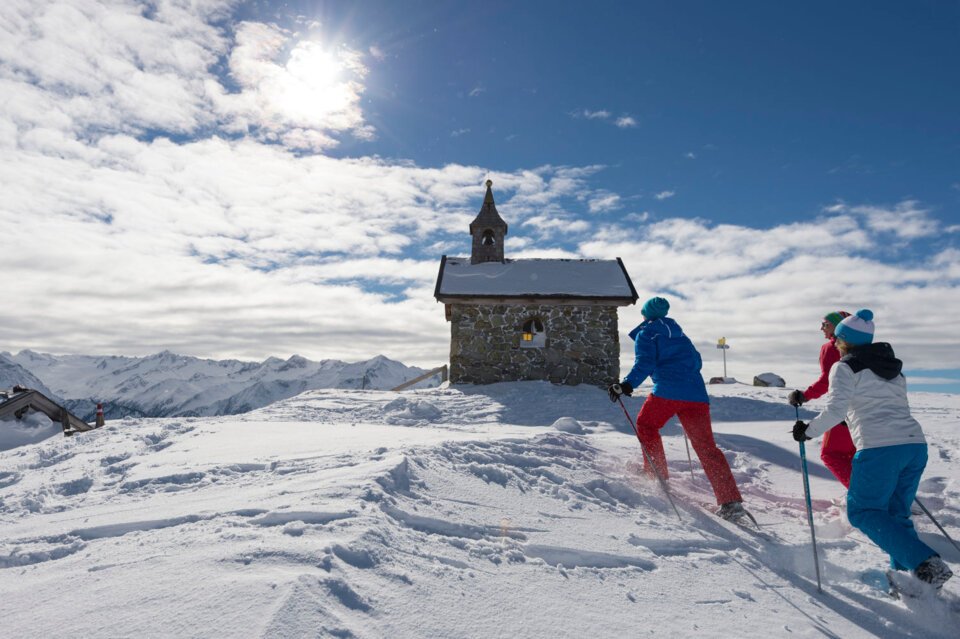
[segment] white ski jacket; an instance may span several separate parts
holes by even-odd
[[[847,423],[857,450],[906,444],[926,443],[920,424],[910,414],[905,379],[901,373],[902,362],[894,357],[892,348],[885,342],[856,347],[831,368],[825,409],[811,421],[806,431],[807,437],[818,437],[843,420]]]

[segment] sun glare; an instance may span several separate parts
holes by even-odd
[[[308,85],[320,88],[328,87],[336,83],[342,70],[341,66],[335,57],[314,43],[307,42],[299,44],[292,52],[287,67],[292,77],[303,82]]]
[[[277,99],[286,113],[307,120],[325,116],[348,108],[353,94],[349,84],[348,70],[337,54],[324,50],[318,43],[308,42],[301,42],[293,50],[285,67],[286,73],[279,88]]]

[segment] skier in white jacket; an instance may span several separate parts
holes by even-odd
[[[935,551],[920,540],[910,518],[910,511],[927,459],[927,445],[920,425],[911,415],[907,398],[906,382],[901,372],[902,364],[888,343],[873,343],[873,311],[863,309],[838,324],[835,333],[842,357],[830,370],[826,408],[808,424],[797,420],[793,430],[794,439],[801,441],[820,436],[841,421],[846,421],[858,452],[854,455],[847,501],[847,514],[850,522],[890,555],[891,569],[912,571],[917,578],[939,588],[952,576],[951,570]]]

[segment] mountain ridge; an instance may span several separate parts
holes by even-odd
[[[284,359],[269,356],[260,363],[233,359],[215,360],[177,354],[167,350],[141,357],[88,355],[54,355],[26,349],[15,354],[0,351],[0,387],[20,383],[51,395],[80,417],[89,420],[95,417],[96,403],[103,403],[107,419],[130,416],[143,417],[209,416],[243,413],[310,390],[325,388],[386,390],[425,373],[425,369],[410,367],[380,354],[366,361],[350,363],[332,359],[313,361],[296,354]],[[420,383],[424,387],[438,384],[440,380],[431,378]]]

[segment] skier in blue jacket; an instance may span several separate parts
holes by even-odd
[[[610,401],[617,401],[621,395],[628,395],[649,376],[654,383],[652,392],[645,400],[636,420],[637,434],[661,477],[667,479],[667,463],[659,431],[672,416],[677,416],[700,460],[720,506],[719,516],[734,522],[748,514],[742,505],[742,498],[724,454],[717,446],[713,436],[708,397],[701,373],[702,360],[700,355],[682,329],[673,319],[666,317],[670,303],[660,296],[648,300],[640,310],[645,320],[628,335],[634,340],[636,358],[633,368],[622,382],[609,386]],[[644,458],[646,472],[650,471]]]

